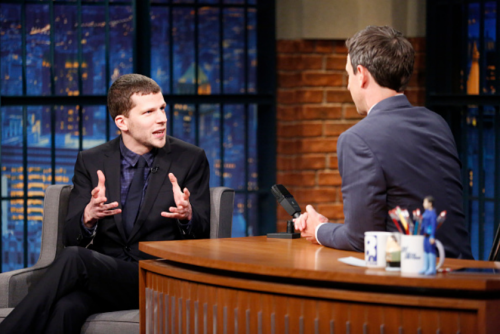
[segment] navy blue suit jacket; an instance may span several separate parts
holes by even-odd
[[[397,206],[412,211],[422,207],[424,197],[430,195],[435,198],[434,206],[437,213],[447,209],[447,219],[436,233],[436,238],[443,243],[447,257],[464,258],[472,258],[469,235],[464,222],[462,187],[460,172],[461,166],[452,134],[446,122],[437,114],[423,107],[413,107],[404,95],[397,95],[386,99],[375,105],[368,116],[342,134],[338,141],[338,157],[339,171],[342,178],[342,190],[345,220],[344,224],[327,223],[321,226],[317,232],[318,241],[323,245],[345,250],[364,251],[364,231],[397,231],[387,211]]]

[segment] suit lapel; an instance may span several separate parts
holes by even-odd
[[[141,206],[138,217],[130,234],[129,240],[131,240],[139,230],[147,219],[154,203],[158,196],[158,194],[165,182],[171,182],[167,179],[171,164],[171,159],[169,159],[170,148],[169,137],[167,137],[167,141],[164,147],[158,151],[153,164],[153,168],[157,168],[157,172],[150,172],[148,184]],[[160,212],[152,214],[156,214],[160,215]]]
[[[113,144],[111,149],[105,152],[104,167],[104,174],[106,178],[106,189],[108,202],[118,201],[120,208],[121,206],[121,157],[119,145],[119,138],[117,138]],[[127,240],[122,222],[122,214],[120,213],[114,216],[115,222],[121,236],[123,240]]]

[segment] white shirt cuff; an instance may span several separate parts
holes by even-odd
[[[317,241],[320,245],[323,245],[319,242],[318,235],[318,231],[321,226],[327,223],[320,223],[316,228],[315,232],[315,236]]]

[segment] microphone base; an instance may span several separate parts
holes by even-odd
[[[279,232],[278,232],[276,233],[269,233],[267,234],[267,238],[271,238],[288,239],[295,239],[300,238],[300,233]]]

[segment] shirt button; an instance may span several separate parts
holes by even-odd
[[[124,247],[125,251],[130,252],[131,250],[132,249],[128,246],[126,246]]]

